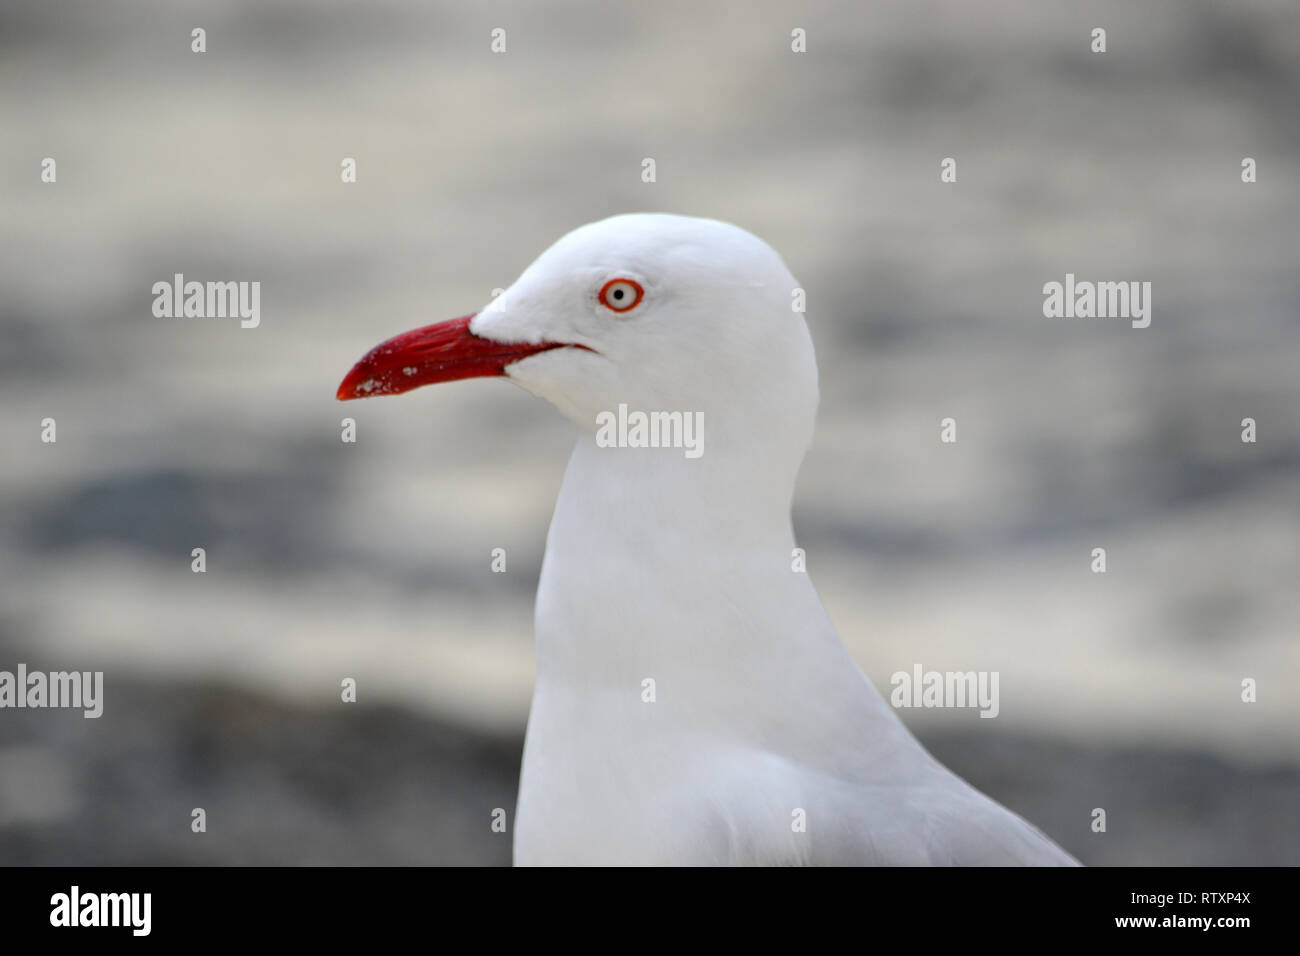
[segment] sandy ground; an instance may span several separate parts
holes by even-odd
[[[45,865],[160,864],[197,865],[504,865],[510,862],[510,835],[492,831],[493,812],[501,807],[512,821],[521,738],[490,735],[422,717],[397,708],[341,705],[326,711],[295,707],[227,687],[135,685],[123,689],[128,711],[110,725],[63,714],[56,720],[30,712],[0,724],[0,863]],[[1244,767],[1195,753],[1133,747],[1101,750],[1058,738],[975,731],[943,731],[922,736],[934,754],[970,781],[1035,822],[1082,861],[1092,865],[1295,865],[1294,848],[1277,839],[1277,826],[1300,802],[1300,773],[1292,767]],[[1088,825],[1096,800],[1107,812],[1105,833],[1093,833]],[[206,812],[206,833],[191,832],[192,811],[199,806]]]
[[[25,714],[0,726],[0,863],[45,865],[158,864],[199,865],[504,865],[510,862],[510,835],[492,830],[493,812],[503,808],[508,828],[513,818],[521,737],[490,735],[387,706],[341,705],[326,710],[292,706],[225,686],[137,684],[121,689],[127,708],[112,724],[68,715]],[[922,739],[935,755],[977,786],[1032,820],[1087,865],[1295,865],[1294,846],[1279,838],[1277,821],[1288,818],[1300,800],[1300,772],[1289,766],[1242,766],[1197,753],[1141,747],[1099,749],[1061,738],[976,730],[926,732]],[[1096,804],[1106,810],[1106,831],[1095,834],[1089,827]],[[199,806],[206,812],[206,833],[192,833],[192,811]]]

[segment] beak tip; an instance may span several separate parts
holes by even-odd
[[[560,347],[561,343],[526,343],[502,342],[478,336],[469,329],[473,314],[398,334],[378,345],[363,357],[344,378],[336,392],[336,400],[343,401],[385,395],[400,394],[425,385],[467,378],[503,376],[508,365],[542,351]]]
[[[345,377],[336,390],[336,399],[340,401],[350,401],[380,395],[399,394],[406,389],[395,383],[381,370],[376,370],[367,359],[363,359]]]

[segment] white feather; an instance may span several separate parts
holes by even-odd
[[[476,334],[505,341],[559,341],[587,346],[539,353],[506,369],[515,382],[554,403],[583,428],[570,460],[548,538],[536,609],[537,683],[528,725],[514,838],[518,864],[1072,864],[1076,862],[1028,823],[975,790],[929,757],[852,661],[824,611],[808,574],[793,571],[790,507],[796,474],[812,436],[817,399],[817,367],[804,318],[790,307],[797,283],[777,254],[751,234],[721,222],[666,215],[630,215],[587,225],[555,243],[471,327]],[[596,415],[623,403],[636,410],[703,412],[705,454],[692,460],[678,448],[604,448],[594,441]],[[643,283],[646,301],[627,316],[614,315],[593,300],[593,288],[621,274]],[[654,680],[655,700],[642,699],[645,680]]]

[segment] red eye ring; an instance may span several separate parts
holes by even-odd
[[[626,313],[638,305],[644,296],[644,288],[636,281],[629,278],[616,278],[610,280],[603,285],[598,295],[599,302],[612,311],[619,313]],[[630,287],[630,291],[618,288],[624,286]],[[631,300],[626,302],[630,294]]]

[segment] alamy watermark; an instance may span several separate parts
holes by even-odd
[[[52,672],[28,671],[26,664],[19,663],[15,672],[0,669],[0,709],[9,708],[23,709],[58,708],[82,709],[84,718],[99,718],[103,711],[103,672],[57,671]]]
[[[1045,284],[1042,291],[1044,296],[1043,315],[1049,318],[1129,318],[1133,328],[1148,328],[1151,322],[1152,288],[1151,281],[1076,281],[1074,273],[1067,273],[1064,283],[1053,281]]]
[[[704,449],[704,412],[657,411],[653,412],[629,411],[627,404],[619,403],[617,411],[602,411],[596,415],[596,442],[599,447],[640,448],[682,448],[687,459],[696,459],[702,456]]]
[[[134,936],[148,936],[151,931],[151,892],[113,893],[82,892],[78,885],[72,885],[68,893],[57,893],[51,896],[50,925],[54,927],[117,927],[130,928]]]
[[[999,672],[974,671],[956,672],[923,671],[921,664],[915,664],[912,672],[898,671],[891,675],[890,684],[894,687],[889,700],[894,708],[980,708],[980,718],[995,718],[1000,711],[999,694]]]
[[[260,281],[185,281],[183,273],[176,273],[171,282],[161,281],[154,283],[151,290],[155,297],[152,308],[153,316],[161,318],[185,317],[208,318],[238,317],[242,328],[257,328],[260,323]]]

